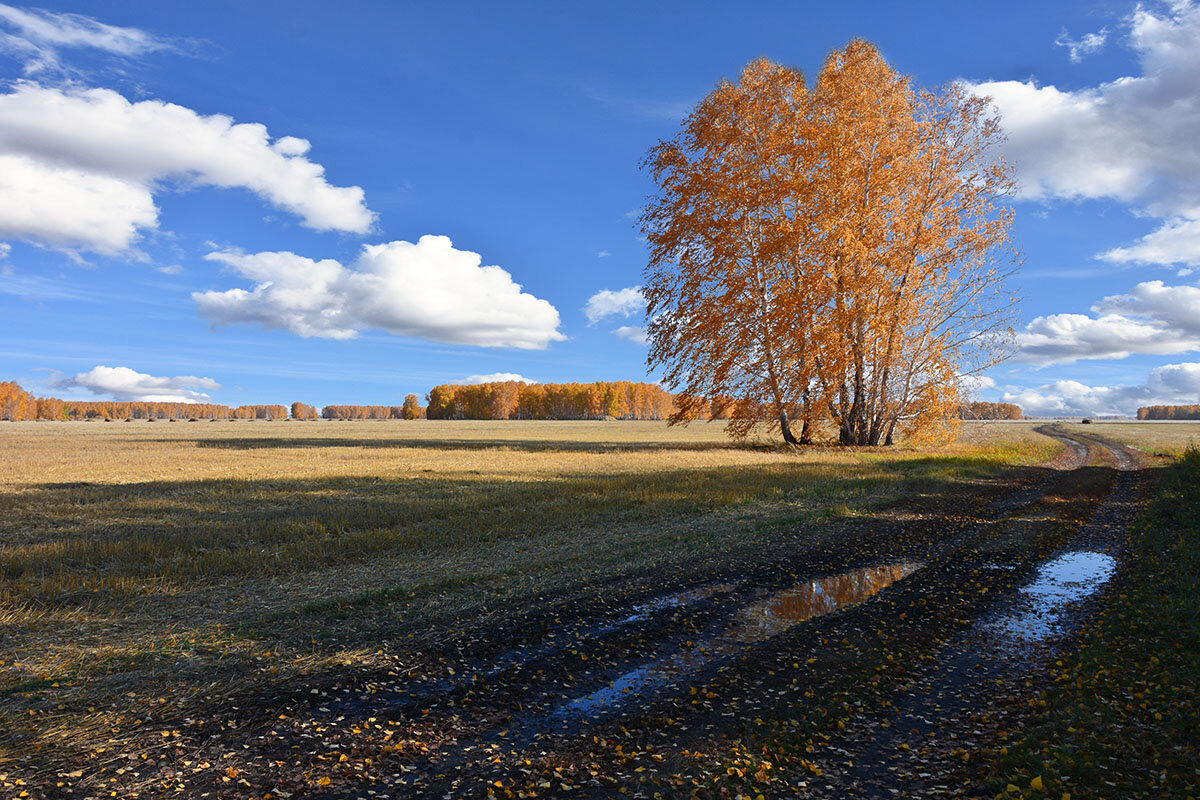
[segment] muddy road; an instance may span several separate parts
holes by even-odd
[[[116,761],[68,788],[47,788],[46,796],[88,796],[120,786],[120,796],[301,797],[340,798],[503,797],[862,797],[977,796],[972,753],[1002,739],[1024,689],[1046,679],[1046,665],[1070,645],[1077,622],[1103,602],[1106,581],[1120,568],[1123,540],[1137,509],[1145,471],[1136,452],[1097,438],[1043,428],[1068,446],[1056,464],[943,494],[932,493],[886,512],[833,521],[838,537],[784,539],[771,548],[720,553],[678,572],[589,585],[571,597],[547,597],[524,608],[502,609],[455,634],[436,652],[402,653],[388,669],[311,675],[302,683],[212,701],[215,711],[176,722],[187,738],[186,758],[138,759],[116,776]],[[147,748],[172,720],[141,721]]]

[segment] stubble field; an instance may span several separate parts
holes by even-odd
[[[57,796],[87,796],[116,786],[120,796],[159,796],[197,779],[223,797],[278,796],[282,788],[356,786],[297,763],[294,776],[264,778],[237,758],[216,768],[204,757],[204,737],[189,737],[185,725],[244,706],[255,709],[237,724],[254,729],[276,710],[264,699],[363,675],[433,675],[521,642],[523,619],[585,608],[601,613],[711,576],[745,576],[759,569],[832,569],[910,550],[925,559],[944,545],[937,524],[906,535],[909,521],[950,517],[1045,477],[1047,466],[1067,457],[1062,441],[1037,433],[1033,423],[968,423],[956,444],[879,450],[785,450],[763,442],[731,444],[717,425],[620,422],[140,422],[13,423],[0,431],[0,782]],[[1167,452],[1191,432],[1181,427],[1146,449]],[[1135,442],[1143,426],[1109,426],[1104,435]],[[150,736],[160,753],[133,777]],[[1087,456],[1094,469],[1110,468],[1098,450]],[[1069,502],[1059,500],[1053,513],[1068,516]],[[429,769],[431,787],[446,777]]]

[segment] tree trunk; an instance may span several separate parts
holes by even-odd
[[[888,425],[886,437],[884,442],[885,446],[892,446],[894,443],[894,433],[896,425],[896,420],[892,419]]]
[[[785,443],[792,445],[796,445],[800,444],[793,435],[790,429],[790,424],[786,410],[781,410],[778,417],[781,430]]]
[[[813,414],[810,401],[809,391],[806,389],[802,392],[803,404],[803,408],[802,429],[799,441],[800,445],[811,445],[813,441]]]

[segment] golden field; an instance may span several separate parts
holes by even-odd
[[[784,450],[766,442],[731,443],[717,424],[670,428],[657,422],[140,422],[4,423],[0,432],[0,688],[8,699],[4,715],[48,714],[39,737],[81,736],[160,697],[203,694],[218,686],[260,684],[347,659],[369,659],[378,648],[433,647],[455,626],[482,625],[511,606],[628,578],[628,583],[695,558],[718,559],[751,541],[768,541],[777,531],[808,527],[812,537],[835,536],[836,527],[804,523],[872,513],[906,498],[988,480],[1005,470],[1050,459],[1060,446],[1025,423],[969,423],[956,444],[934,448]]]

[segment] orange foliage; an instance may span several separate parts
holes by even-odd
[[[0,420],[16,420],[35,419],[37,415],[37,401],[14,381],[8,381],[0,383]]]
[[[1200,405],[1157,405],[1159,406],[1140,407],[1137,412],[1137,419],[1142,420],[1195,420],[1200,419]]]
[[[421,418],[426,410],[420,406],[418,397],[414,394],[407,394],[401,408],[401,418],[408,420],[413,420]]]
[[[624,381],[608,382],[552,384],[526,384],[518,382],[503,382],[466,385],[447,384],[433,387],[427,396],[428,405],[426,411],[428,419],[598,419],[610,416],[615,418],[653,420],[669,418],[674,409],[674,397],[657,385]]]
[[[402,419],[403,411],[401,406],[332,405],[331,405],[323,408],[320,415],[326,419],[346,420],[351,419]]]
[[[292,418],[298,420],[306,420],[317,419],[319,415],[317,411],[313,406],[296,401],[292,404],[290,410]]]
[[[683,390],[674,422],[696,418],[707,401],[729,413],[731,435],[742,436],[765,422],[795,444],[791,421],[803,420],[800,441],[806,441],[819,417],[833,421],[843,444],[890,444],[897,426],[939,428],[959,407],[958,375],[995,363],[1003,354],[1011,305],[994,262],[1007,241],[1012,214],[997,203],[1011,188],[1008,168],[988,152],[1001,135],[987,103],[952,85],[938,93],[916,90],[866,42],[856,41],[830,55],[811,91],[800,72],[759,59],[746,67],[737,83],[723,82],[700,103],[676,136],[654,147],[645,162],[660,190],[641,216],[651,250],[644,289],[649,317],[650,365],[664,369],[665,383]]]
[[[961,405],[959,411],[959,418],[970,420],[1019,420],[1023,418],[1022,409],[1017,405],[1009,403],[997,403],[977,401]]]

